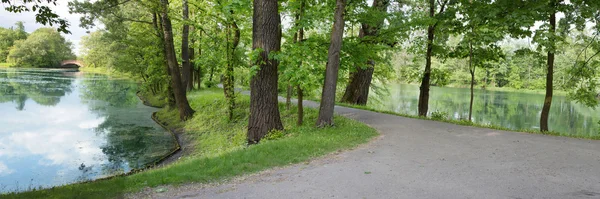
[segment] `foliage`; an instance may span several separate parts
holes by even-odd
[[[57,24],[59,27],[56,29],[60,32],[65,33],[71,33],[68,29],[69,23],[67,20],[63,19],[51,10],[49,6],[41,4],[44,2],[56,5],[57,0],[1,0],[5,10],[11,12],[16,13],[29,12],[31,11],[36,12],[36,22],[46,25],[53,26],[51,25]]]
[[[14,47],[10,51],[8,55],[8,61],[13,63],[19,67],[44,67],[49,68],[54,67],[58,67],[62,61],[75,59],[75,55],[71,51],[71,44],[55,30],[50,28],[40,28],[29,35],[26,40],[18,40],[14,43]]]
[[[28,34],[29,33],[25,32],[23,22],[18,22],[14,25],[17,27],[5,28],[0,27],[0,63],[2,62],[6,62],[7,57],[10,49],[14,44],[15,42],[19,40],[23,40],[27,38]]]

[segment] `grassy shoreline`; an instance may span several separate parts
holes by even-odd
[[[190,154],[168,165],[125,176],[114,177],[109,179],[69,185],[47,189],[21,193],[0,195],[0,198],[113,198],[122,197],[126,194],[137,192],[147,187],[154,187],[164,185],[175,185],[190,183],[210,183],[229,179],[233,177],[257,172],[274,167],[279,167],[302,162],[340,150],[350,149],[367,142],[377,135],[376,130],[362,123],[336,115],[336,127],[328,128],[316,128],[308,123],[317,118],[317,110],[311,109],[305,109],[305,119],[307,123],[300,127],[295,126],[296,115],[295,108],[287,111],[284,105],[280,105],[281,115],[285,130],[272,132],[264,141],[257,145],[247,146],[245,142],[245,134],[248,117],[249,97],[243,95],[237,96],[235,120],[229,121],[225,118],[226,104],[221,89],[208,89],[190,93],[188,97],[191,105],[197,111],[195,116],[187,122],[178,122],[177,117],[177,112],[166,108],[159,111],[156,115],[161,122],[169,124],[169,128],[183,128],[193,146],[198,146]]]
[[[422,117],[413,115],[398,113],[390,111],[382,110],[377,109],[366,106],[343,103],[338,102],[336,105],[364,110],[393,115],[410,118],[435,121],[467,126],[500,130],[514,132],[521,132],[535,134],[539,134],[556,136],[576,138],[585,139],[596,140],[600,140],[600,135],[592,136],[587,136],[568,134],[557,132],[550,131],[546,132],[542,132],[536,129],[512,129],[496,125],[480,124],[465,120],[458,120],[443,118]]]

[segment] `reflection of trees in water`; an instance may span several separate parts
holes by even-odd
[[[128,81],[124,80],[110,80],[106,78],[108,77],[102,75],[90,74],[85,76],[87,77],[83,80],[83,85],[81,85],[85,88],[81,90],[81,98],[84,100],[93,100],[105,102],[110,106],[117,107],[132,107],[136,105],[138,101],[136,94],[137,89],[136,85]]]
[[[38,104],[48,106],[53,106],[59,103],[61,98],[72,91],[72,85],[74,78],[64,76],[60,73],[54,72],[45,72],[37,70],[0,70],[0,103],[14,101],[17,110],[24,110],[27,99],[31,99]]]
[[[94,130],[100,135],[105,136],[106,144],[101,147],[103,153],[107,156],[108,164],[102,166],[102,173],[107,175],[126,172],[130,169],[142,168],[147,164],[157,160],[175,148],[175,142],[172,137],[165,133],[163,129],[157,129],[155,123],[150,118],[150,112],[137,107],[139,100],[136,95],[137,88],[135,84],[129,81],[123,80],[110,80],[101,75],[89,75],[82,81],[81,98],[83,102],[89,104],[89,110],[93,112],[97,115],[106,119]]]
[[[538,127],[540,114],[542,107],[543,95],[526,93],[488,91],[476,90],[473,108],[473,121],[480,124],[491,124],[505,127],[513,129],[532,129]],[[559,96],[555,96],[551,110],[549,121],[550,125],[550,130],[566,134],[587,135],[597,135],[598,121],[600,117],[596,111],[592,109],[570,101],[564,97]],[[469,89],[453,88],[442,88],[434,87],[431,92],[430,101],[430,110],[446,112],[451,117],[455,119],[464,119],[468,117]],[[392,110],[404,113],[416,114],[416,108],[418,97],[418,87],[410,85],[396,85],[394,95],[387,97],[379,107],[391,107]]]

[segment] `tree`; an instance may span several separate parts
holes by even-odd
[[[350,73],[350,81],[347,85],[343,96],[341,102],[353,104],[366,105],[368,98],[374,71],[375,61],[371,58],[366,63],[366,67],[357,67],[355,71]],[[368,16],[375,19],[364,20],[368,22],[362,22],[359,37],[364,40],[364,43],[376,43],[382,41],[378,38],[380,30],[384,24],[384,20],[386,16],[388,7],[391,2],[388,0],[373,0],[371,8],[376,12]]]
[[[43,67],[48,68],[55,67],[59,67],[62,61],[75,59],[75,55],[72,53],[71,48],[72,44],[63,37],[56,30],[49,28],[40,28],[32,33],[26,40],[20,40],[16,42],[14,46],[10,51],[8,55],[8,61],[20,67]]]
[[[541,114],[540,119],[540,131],[548,131],[548,119],[551,106],[552,102],[553,92],[554,87],[553,86],[554,64],[556,45],[556,39],[554,35],[556,31],[556,9],[558,4],[560,0],[550,0],[549,6],[550,10],[549,23],[550,27],[549,28],[549,40],[550,44],[547,50],[547,65],[546,88],[546,92]]]
[[[434,41],[435,31],[440,22],[440,20],[438,16],[444,13],[447,4],[449,0],[445,0],[441,3],[439,12],[436,13],[436,1],[432,0],[429,0],[429,17],[435,21],[428,26],[427,33],[427,43],[426,60],[425,67],[421,82],[419,98],[418,105],[418,115],[423,117],[427,117],[430,85],[431,73],[431,60],[433,55]]]
[[[173,35],[172,30],[171,21],[168,15],[168,0],[161,0],[161,14],[160,12],[164,39],[164,47],[168,66],[171,72],[171,86],[175,99],[176,105],[179,111],[180,119],[184,121],[191,118],[194,114],[194,110],[190,106],[186,96],[186,91],[182,84],[181,77],[175,51],[173,39]]]
[[[331,34],[331,40],[328,52],[328,61],[326,67],[325,78],[322,92],[318,118],[315,124],[320,127],[331,126],[334,124],[333,117],[333,113],[335,105],[335,99],[339,66],[340,64],[340,53],[342,46],[342,41],[345,23],[344,16],[346,1],[344,0],[336,0],[336,6],[334,16],[334,22]]]
[[[189,13],[188,2],[187,0],[183,0],[182,3],[183,28],[181,38],[182,39],[181,44],[182,71],[182,83],[186,91],[190,91],[193,87],[193,76],[192,78],[193,70],[190,58],[189,32],[190,31],[189,20]],[[193,50],[192,53],[193,55]]]
[[[12,27],[8,29],[0,27],[0,63],[5,62],[6,62],[7,57],[10,49],[14,44],[15,41],[19,40],[23,40],[27,38],[28,34],[29,33],[25,32],[23,22],[19,21],[15,23],[16,28]]]
[[[253,17],[252,40],[253,44],[252,49],[259,52],[258,58],[255,63],[258,68],[256,73],[252,78],[250,84],[251,89],[250,106],[250,113],[247,138],[249,144],[257,144],[269,131],[276,130],[282,130],[283,126],[280,117],[277,89],[278,85],[278,61],[269,57],[270,54],[279,52],[281,44],[281,23],[278,11],[278,0],[254,0],[253,5],[254,10]]]

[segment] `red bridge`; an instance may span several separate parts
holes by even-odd
[[[82,61],[76,60],[65,60],[61,62],[60,66],[66,68],[76,68],[83,67],[85,66]]]

